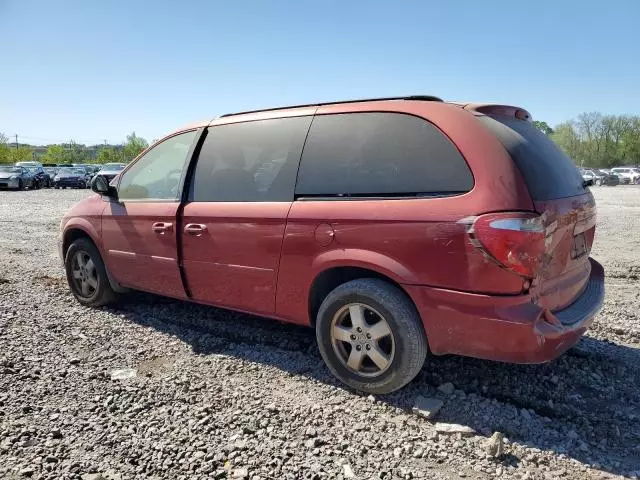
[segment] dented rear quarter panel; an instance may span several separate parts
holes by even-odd
[[[588,259],[594,241],[596,220],[596,206],[592,193],[588,191],[581,195],[560,199],[541,202],[535,202],[536,210],[541,214],[545,227],[547,250],[540,275],[534,282],[531,292],[536,303],[545,308],[556,310],[566,307],[578,296],[585,286],[591,273],[591,264]],[[586,245],[586,252],[578,258],[573,258],[574,236],[584,233]]]
[[[423,285],[464,291],[514,295],[521,292],[523,281],[519,276],[500,267],[471,244],[463,218],[493,211],[532,211],[534,207],[520,173],[498,140],[483,127],[473,114],[456,106],[437,102],[403,101],[379,102],[321,106],[316,111],[317,115],[357,112],[397,112],[421,117],[437,126],[458,148],[469,165],[474,177],[474,188],[465,194],[438,198],[297,200],[293,203],[287,219],[278,278],[276,309],[278,316],[302,324],[309,323],[308,305],[309,295],[314,279],[326,269],[343,266],[366,268],[387,276],[402,285]],[[330,242],[319,242],[314,233],[321,224],[334,231]]]

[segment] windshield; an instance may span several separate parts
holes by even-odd
[[[82,168],[76,167],[64,167],[59,169],[58,174],[68,174],[66,175],[73,174],[78,174],[83,175],[87,172]]]
[[[107,170],[116,171],[120,171],[124,169],[124,165],[122,164],[110,163],[104,165],[104,166],[100,169],[105,171]]]
[[[19,173],[21,173],[21,168],[19,167],[7,165],[0,165],[0,172]]]

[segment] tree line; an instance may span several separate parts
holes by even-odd
[[[577,165],[586,167],[605,168],[626,165],[640,165],[640,116],[628,115],[604,115],[598,112],[582,113],[577,118],[561,123],[552,129],[544,122],[534,122],[535,126],[545,133],[569,155]]]
[[[91,149],[84,145],[72,142],[65,144],[58,144],[48,145],[45,153],[36,157],[34,153],[34,147],[27,145],[17,145],[17,149],[9,144],[7,136],[0,132],[0,163],[15,163],[21,161],[30,161],[35,160],[45,163],[61,164],[114,163],[127,163],[149,146],[148,142],[143,138],[138,136],[133,132],[127,136],[124,144],[116,146],[98,146]]]
[[[600,168],[608,168],[620,165],[640,165],[640,116],[628,115],[604,115],[598,112],[582,113],[577,118],[561,123],[552,129],[545,121],[534,121],[534,125],[554,141],[580,166]],[[71,142],[67,144],[49,145],[45,153],[37,159],[43,163],[126,163],[133,159],[148,146],[148,141],[132,132],[122,146],[107,146],[91,151],[85,146]],[[25,145],[10,149],[7,136],[0,133],[0,163],[14,163],[18,161],[28,161],[33,159],[33,148]]]

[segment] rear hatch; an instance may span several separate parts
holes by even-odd
[[[544,251],[540,265],[532,281],[530,291],[537,304],[552,311],[560,310],[568,306],[582,293],[590,277],[591,267],[589,256],[594,238],[596,214],[594,198],[585,185],[582,177],[571,159],[551,140],[531,123],[528,114],[521,119],[514,115],[479,115],[480,121],[498,138],[515,162],[526,184],[543,227],[544,237]]]

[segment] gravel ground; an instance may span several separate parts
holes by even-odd
[[[430,358],[418,378],[402,391],[374,398],[347,391],[330,376],[317,351],[312,331],[245,315],[139,294],[128,294],[116,308],[86,309],[75,302],[67,289],[56,253],[57,228],[63,212],[90,192],[63,190],[0,192],[0,478],[96,479],[195,479],[216,478],[283,479],[515,478],[520,479],[597,479],[640,476],[640,187],[593,188],[599,207],[599,225],[593,255],[606,266],[608,286],[604,308],[583,343],[552,363],[535,366],[508,365],[459,357]],[[417,401],[442,407],[432,420],[413,408]]]

